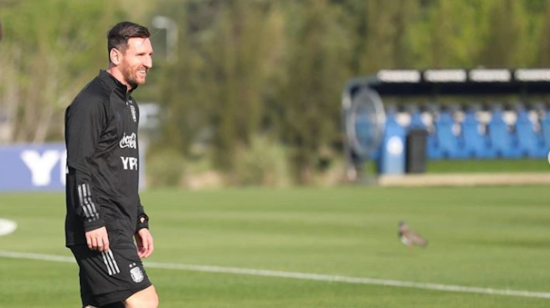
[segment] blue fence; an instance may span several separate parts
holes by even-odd
[[[64,143],[50,143],[42,145],[25,144],[0,147],[0,192],[52,191],[57,192],[64,191],[65,187],[66,161],[66,149]],[[144,166],[143,153],[140,149],[140,187],[144,187]]]
[[[38,145],[29,144],[0,147],[0,168],[1,172],[0,181],[0,191],[60,191],[64,189],[65,183],[65,177],[66,155],[65,145],[61,143],[56,144]]]

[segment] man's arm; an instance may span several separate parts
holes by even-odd
[[[103,103],[90,101],[77,98],[67,110],[66,117],[66,125],[65,129],[67,150],[67,166],[68,170],[67,181],[76,197],[77,202],[73,202],[74,211],[81,219],[86,236],[88,247],[93,250],[106,251],[110,248],[104,221],[101,215],[101,209],[93,192],[94,191],[91,176],[90,163],[93,157],[107,118]]]
[[[147,214],[145,213],[144,208],[138,195],[138,208],[137,217],[136,232],[137,232],[141,229],[145,228],[149,228],[149,218]]]
[[[106,227],[100,227],[100,228],[89,231],[86,232],[86,237],[87,245],[90,250],[107,251],[110,249],[110,245]]]
[[[138,256],[141,258],[146,258],[150,256],[153,252],[154,251],[153,238],[148,228],[143,228],[138,231],[135,235],[135,236],[137,247]]]
[[[146,258],[150,256],[154,251],[153,238],[149,230],[149,218],[146,214],[143,206],[138,195],[138,210],[136,230],[135,237],[137,246],[138,254],[140,258]]]

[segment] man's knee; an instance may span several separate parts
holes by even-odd
[[[134,294],[125,301],[126,308],[157,308],[159,304],[159,298],[153,285],[143,290]]]
[[[157,308],[159,303],[158,300],[158,296],[154,298],[142,299],[142,300],[130,302],[128,301],[125,302],[125,307],[128,308]]]

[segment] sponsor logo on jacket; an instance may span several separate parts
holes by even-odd
[[[132,115],[133,121],[136,122],[137,122],[137,114],[135,106],[132,103],[132,101],[128,101],[130,110]]]
[[[133,134],[127,136],[125,132],[120,142],[120,148],[128,148],[137,149],[137,136],[135,133],[131,133]]]
[[[120,157],[123,165],[124,170],[138,170],[138,159],[134,157]]]

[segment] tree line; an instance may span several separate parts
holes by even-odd
[[[83,85],[108,64],[105,35],[108,28],[118,21],[128,19],[150,27],[155,49],[155,66],[151,72],[148,83],[136,92],[136,100],[161,104],[161,124],[150,140],[152,151],[169,148],[191,161],[198,156],[207,157],[213,168],[232,175],[240,165],[241,154],[253,149],[261,153],[270,147],[281,148],[293,179],[306,184],[341,158],[342,134],[340,112],[340,99],[344,84],[353,77],[373,74],[380,69],[405,69],[498,67],[511,68],[548,67],[550,63],[550,1],[544,0],[299,0],[163,0],[136,5],[129,1],[84,1],[56,0],[24,1],[0,0],[0,16],[4,29],[4,39],[0,44],[0,142],[40,142],[63,139],[63,110]],[[167,16],[177,27],[176,47],[168,50],[169,29],[156,28],[150,23],[154,16]]]

